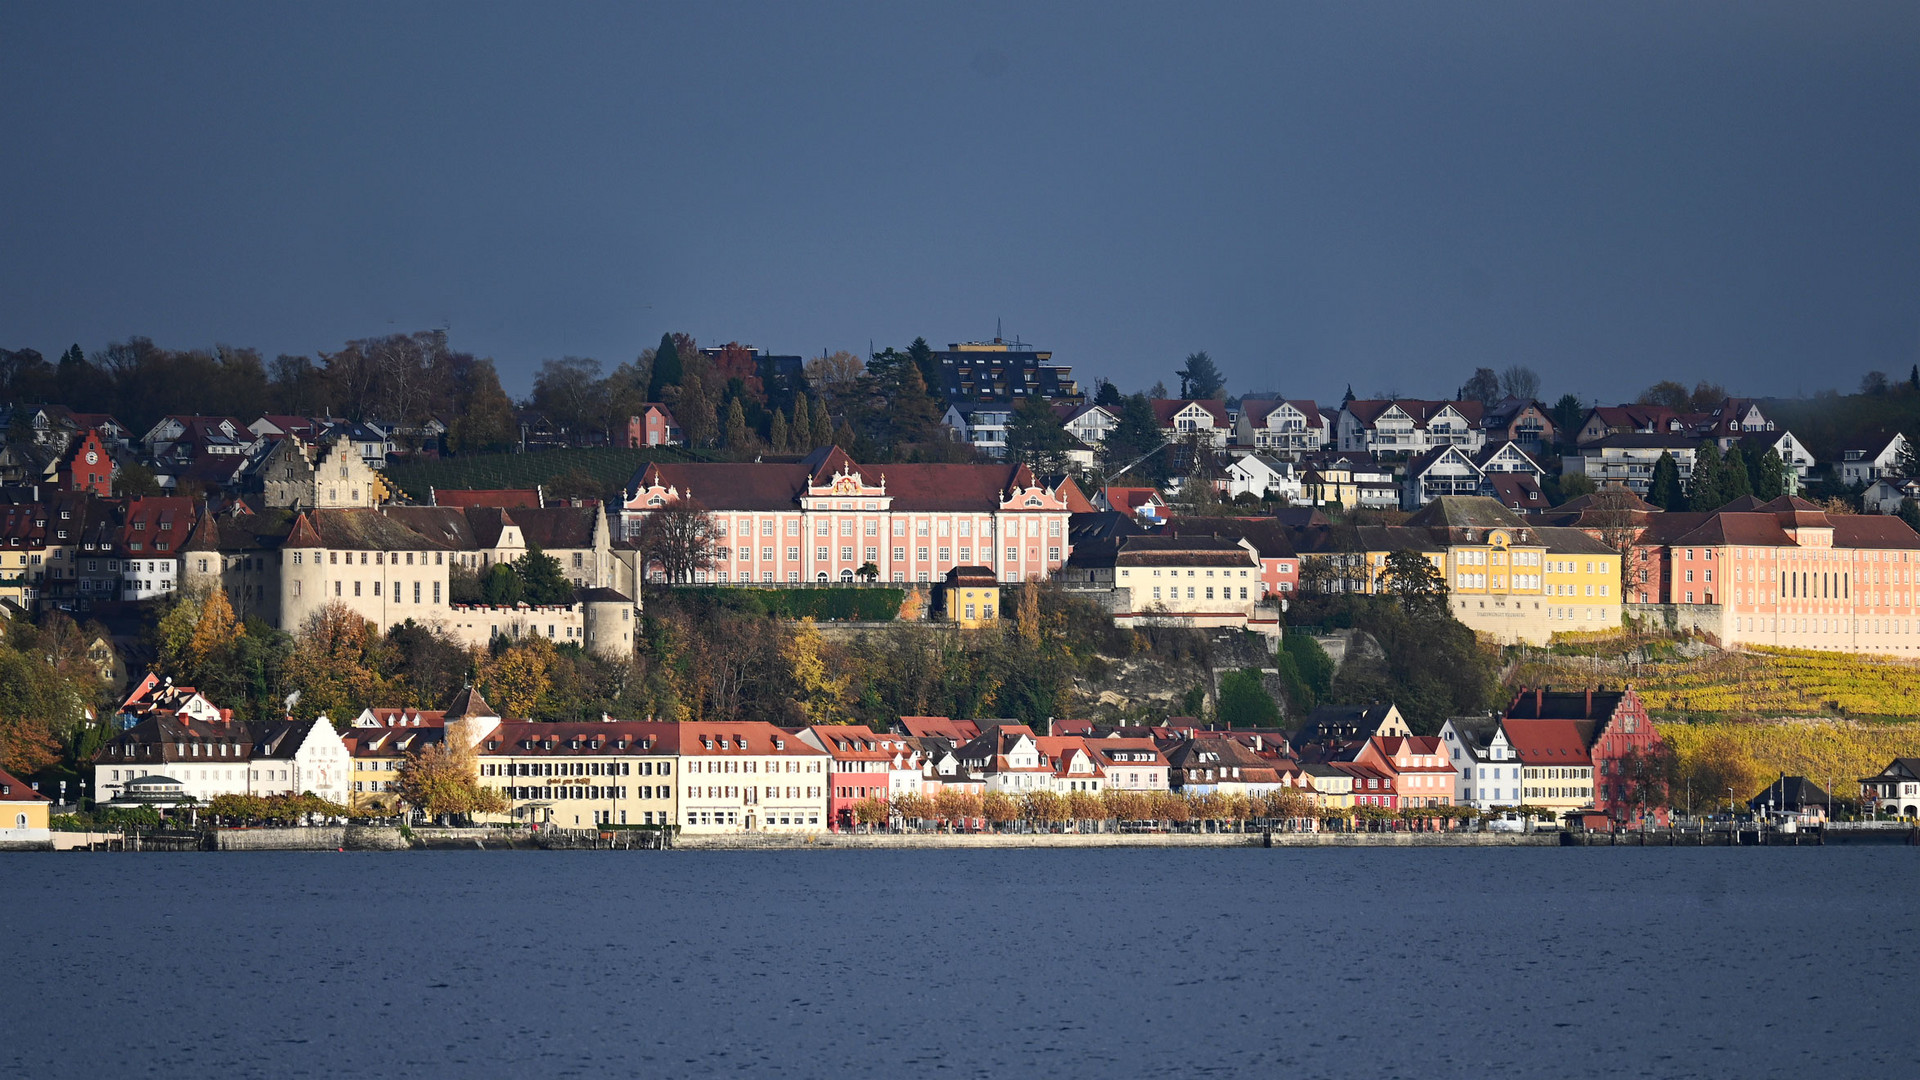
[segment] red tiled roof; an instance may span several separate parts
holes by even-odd
[[[1502,727],[1523,764],[1539,766],[1553,765],[1586,766],[1591,764],[1582,722],[1562,719],[1508,719],[1502,721]]]
[[[436,489],[432,493],[434,506],[455,507],[538,508],[542,505],[538,489]]]
[[[30,785],[23,782],[4,770],[0,770],[0,802],[52,802],[50,798],[34,791]]]
[[[971,720],[956,720],[945,717],[919,716],[903,716],[899,718],[900,726],[911,735],[917,737],[942,737],[954,740],[957,744],[968,742],[979,736],[980,731],[976,722]]]

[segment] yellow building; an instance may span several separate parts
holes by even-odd
[[[668,825],[676,822],[678,765],[681,724],[618,721],[579,723],[502,722],[476,744],[481,784],[501,792],[511,805],[507,814],[495,819],[568,828],[590,828],[607,825]]]
[[[45,842],[48,838],[51,801],[27,784],[0,769],[0,842]]]
[[[1622,618],[1621,555],[1580,529],[1537,526],[1488,497],[1440,496],[1399,526],[1361,526],[1344,530],[1296,530],[1296,545],[1305,563],[1323,562],[1315,571],[1303,568],[1302,587],[1361,592],[1381,592],[1381,577],[1391,552],[1410,550],[1424,554],[1444,579],[1449,608],[1459,621],[1495,642],[1545,644],[1555,632],[1617,629]]]
[[[982,566],[958,566],[947,572],[942,587],[942,608],[945,619],[972,628],[994,623],[1000,616],[1000,587],[990,567]]]

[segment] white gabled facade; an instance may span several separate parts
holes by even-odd
[[[1518,805],[1524,802],[1522,764],[1502,725],[1493,722],[1483,744],[1480,735],[1450,718],[1443,726],[1440,735],[1440,743],[1457,773],[1456,798],[1458,803],[1482,809]]]

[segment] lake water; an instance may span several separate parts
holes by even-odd
[[[1479,850],[1145,850],[145,855],[0,855],[0,926],[12,977],[0,1000],[0,1077],[591,1077],[746,1076],[1769,1077],[1913,1075],[1911,981],[1920,926],[1920,850],[1903,848],[1597,849]]]

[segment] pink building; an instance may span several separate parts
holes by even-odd
[[[663,403],[646,403],[641,414],[629,417],[623,445],[629,448],[675,445],[684,445],[684,437],[671,412]]]
[[[1069,510],[1064,485],[1049,487],[1023,465],[907,464],[861,466],[836,446],[815,451],[800,463],[659,463],[646,465],[628,485],[621,514],[625,535],[633,537],[650,511],[681,499],[693,499],[708,510],[714,521],[719,556],[710,570],[696,573],[696,581],[773,583],[852,582],[862,567],[872,563],[883,581],[932,583],[958,565],[989,565],[1002,582],[1048,578],[1067,559]]]

